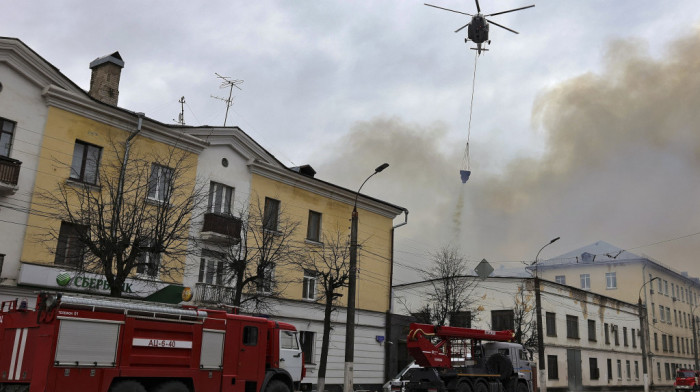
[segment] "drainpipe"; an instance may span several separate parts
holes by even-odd
[[[396,372],[392,372],[391,366],[394,361],[391,353],[393,344],[391,339],[392,335],[391,324],[391,317],[393,313],[393,283],[394,261],[394,243],[395,229],[407,224],[409,210],[403,207],[403,209],[405,216],[405,221],[393,226],[391,232],[391,249],[390,258],[391,256],[390,269],[389,296],[389,311],[386,316],[385,336],[386,334],[385,343],[385,379],[389,379]]]

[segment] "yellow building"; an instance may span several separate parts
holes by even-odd
[[[86,251],[78,239],[89,232],[94,241],[99,234],[100,220],[109,222],[111,212],[118,201],[120,214],[140,223],[130,226],[154,238],[165,231],[153,227],[154,213],[177,209],[195,189],[197,156],[206,143],[189,135],[174,132],[169,127],[117,106],[119,76],[124,63],[117,52],[91,62],[93,72],[90,92],[71,90],[50,83],[42,92],[46,105],[46,122],[42,134],[36,167],[36,173],[21,254],[17,285],[31,290],[40,287],[105,294],[112,293],[100,263],[87,263],[95,258],[95,250]],[[118,285],[126,296],[146,297],[171,283],[181,283],[184,265],[187,237],[168,242],[167,256],[144,241],[138,244],[138,233],[125,240],[136,247],[150,249],[126,267],[130,271],[123,281],[117,277]],[[125,169],[121,170],[127,144],[129,152]],[[190,217],[187,212],[182,218],[186,223]],[[119,271],[116,265],[111,271]]]

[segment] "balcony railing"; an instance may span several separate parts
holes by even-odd
[[[235,241],[240,240],[241,224],[241,219],[236,217],[211,213],[205,213],[202,233],[213,233],[222,236],[224,240],[233,240]]]
[[[195,301],[204,304],[215,304],[232,305],[234,302],[234,288],[228,286],[216,285],[204,283],[196,283],[195,290]]]
[[[21,162],[17,160],[4,156],[0,156],[0,185],[4,185],[12,188],[17,187],[20,170]]]

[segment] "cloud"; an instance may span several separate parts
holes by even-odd
[[[499,154],[501,134],[482,143],[481,162],[475,162],[472,152],[472,177],[467,184],[461,184],[458,173],[463,144],[449,139],[447,126],[439,123],[424,125],[404,122],[399,118],[377,118],[357,123],[337,144],[325,149],[338,154],[326,157],[321,176],[354,189],[375,166],[385,161],[392,166],[364,188],[363,192],[409,208],[411,212],[408,226],[399,233],[397,260],[410,259],[419,264],[421,251],[428,252],[447,242],[456,243],[475,261],[484,257],[495,262],[504,261],[532,260],[537,250],[553,237],[561,236],[558,254],[602,239],[624,248],[632,248],[700,231],[700,109],[700,31],[670,42],[665,56],[653,58],[644,41],[632,39],[611,41],[608,45],[602,70],[598,73],[585,73],[564,81],[540,93],[532,108],[532,126],[546,137],[545,153],[536,157],[520,157],[510,160],[500,171],[488,166]],[[699,275],[692,269],[697,251],[697,236],[656,246],[638,248],[637,253],[649,253],[664,264]]]

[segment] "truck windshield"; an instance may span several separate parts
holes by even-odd
[[[677,373],[677,378],[690,378],[695,377],[694,373],[693,371],[683,370],[679,370]]]

